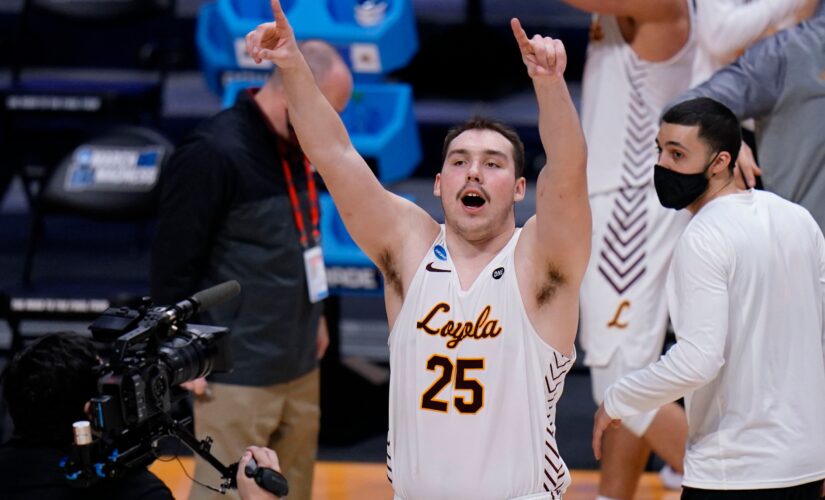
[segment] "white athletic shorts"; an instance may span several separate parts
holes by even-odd
[[[660,204],[652,184],[641,188],[629,188],[593,195],[590,199],[593,222],[593,233],[591,257],[581,288],[581,302],[580,341],[585,354],[584,361],[593,375],[594,400],[600,402],[605,389],[613,382],[626,373],[648,365],[658,359],[662,349],[668,321],[665,282],[672,252],[677,240],[690,218],[689,213],[664,208]],[[618,362],[621,366],[610,366]]]

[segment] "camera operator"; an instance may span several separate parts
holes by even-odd
[[[0,495],[5,500],[81,500],[174,500],[170,490],[153,474],[145,468],[138,468],[121,477],[102,481],[88,488],[77,488],[69,485],[59,465],[61,460],[70,453],[73,440],[72,423],[88,419],[89,400],[97,395],[98,372],[96,368],[102,363],[92,340],[77,333],[65,332],[46,335],[19,352],[8,364],[2,375],[3,396],[14,425],[14,436],[0,447],[0,481],[3,485]],[[280,470],[277,456],[272,450],[252,446],[241,459],[237,478],[239,494],[243,500],[271,500],[279,498],[257,486],[254,480],[246,477],[243,470],[253,456],[259,466]]]
[[[3,485],[2,497],[6,499],[112,499],[173,500],[171,492],[157,477],[144,468],[137,469],[121,478],[103,481],[87,489],[74,488],[69,486],[59,466],[59,461],[70,453],[73,437],[72,422],[89,419],[86,413],[88,401],[97,394],[98,374],[95,369],[101,362],[93,341],[76,333],[65,332],[52,334],[42,337],[16,355],[8,364],[2,376],[3,393],[14,427],[14,437],[0,448],[0,481]]]

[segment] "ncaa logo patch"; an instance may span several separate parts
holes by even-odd
[[[502,267],[498,267],[500,268],[495,269],[492,274],[492,277],[497,280],[501,278],[506,270]]]
[[[434,248],[434,254],[439,260],[446,261],[447,259],[447,254],[446,249],[442,246],[437,244]]]

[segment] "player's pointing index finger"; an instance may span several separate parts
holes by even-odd
[[[511,18],[511,26],[513,33],[520,48],[524,52],[531,52],[530,47],[530,41],[526,33],[522,27],[519,20],[516,18]]]
[[[271,0],[271,6],[274,17],[278,27],[283,29],[289,27],[288,21],[279,0]]]

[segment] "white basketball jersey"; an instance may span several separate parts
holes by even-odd
[[[406,500],[548,498],[559,498],[571,481],[555,441],[555,405],[562,393],[565,376],[575,360],[566,358],[544,342],[529,322],[519,290],[514,263],[514,251],[521,229],[517,230],[506,246],[493,258],[469,289],[463,292],[447,248],[443,228],[417,270],[389,338],[391,362],[388,475],[397,497]]]
[[[600,28],[600,38],[590,40],[582,83],[582,126],[588,145],[588,193],[592,195],[629,187],[641,187],[652,183],[653,167],[657,158],[655,140],[658,129],[660,115],[667,104],[690,88],[696,47],[694,30],[692,1],[688,1],[691,18],[690,35],[684,46],[672,57],[666,61],[652,62],[640,59],[623,37],[616,16],[594,14],[594,21]]]

